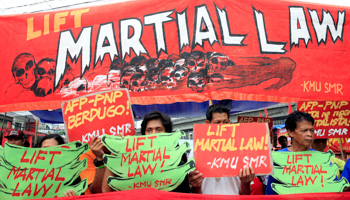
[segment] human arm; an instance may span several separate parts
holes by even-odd
[[[106,167],[105,172],[103,177],[102,186],[102,191],[103,193],[115,191],[108,185],[107,180],[109,176],[114,176],[114,174],[107,168]]]
[[[240,187],[240,195],[250,195],[252,190],[251,189],[250,183],[254,180],[255,174],[254,169],[251,167],[244,167],[244,168],[240,170],[239,177],[241,182]]]
[[[89,185],[89,188],[92,194],[98,193],[102,193],[102,183],[106,167],[103,165],[99,166],[98,165],[95,169],[95,174],[93,182]],[[104,146],[100,138],[97,137],[99,136],[94,136],[96,137],[93,137],[90,144],[90,148],[93,153],[96,157],[97,162],[98,161],[102,161],[103,159],[104,152],[103,149]]]
[[[202,193],[201,188],[202,183],[204,178],[202,177],[202,173],[198,173],[200,172],[196,170],[189,172],[189,175],[188,176],[191,189],[191,190],[193,193],[197,193],[201,194]]]

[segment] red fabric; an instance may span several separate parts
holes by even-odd
[[[263,187],[263,183],[258,179],[260,178],[255,177],[252,184],[251,185],[252,191],[251,195],[264,195]]]
[[[268,118],[268,113],[266,107],[265,108],[265,118]]]
[[[155,189],[139,189],[137,190],[116,192],[97,194],[81,196],[71,197],[67,197],[47,199],[48,200],[69,200],[73,199],[92,200],[111,200],[115,199],[132,200],[137,200],[141,199],[146,200],[161,200],[165,199],[170,200],[189,200],[187,199],[196,200],[302,200],[339,200],[343,200],[350,199],[350,193],[318,193],[302,194],[280,195],[258,195],[254,196],[248,195],[238,195],[234,196],[230,195],[213,195],[191,194],[179,193],[173,192],[159,191]]]
[[[0,34],[1,43],[0,104],[0,112],[24,110],[39,110],[60,108],[62,102],[84,95],[122,87],[120,83],[131,81],[131,74],[112,71],[127,67],[137,67],[138,81],[124,86],[130,90],[131,103],[143,105],[193,101],[198,102],[227,99],[281,102],[295,102],[299,100],[329,100],[350,99],[349,75],[348,54],[350,50],[349,39],[346,34],[350,32],[349,18],[340,18],[350,12],[350,8],[326,6],[326,5],[276,0],[252,0],[240,1],[218,0],[213,1],[161,0],[144,0],[118,3],[107,5],[42,13],[34,13],[18,15],[0,16],[0,27],[5,27]],[[146,72],[140,72],[147,62],[131,60],[137,56],[144,56],[147,61],[157,60],[153,65],[169,66],[163,63],[171,63],[172,69],[155,74],[156,80],[154,91],[148,82],[141,82],[145,79]],[[205,60],[187,56],[186,67],[191,68],[191,72],[184,75],[182,81],[174,82],[175,61],[180,60],[180,54],[202,52]],[[114,58],[124,60],[126,64],[111,63]],[[205,72],[197,72],[197,63]],[[193,78],[194,73],[203,73]],[[278,46],[279,51],[271,49]],[[319,21],[320,25],[313,25]]]

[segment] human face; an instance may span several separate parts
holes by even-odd
[[[24,146],[24,139],[16,137],[12,137],[8,138],[8,143],[11,144],[19,146]]]
[[[327,139],[315,139],[312,145],[312,148],[316,150],[321,151],[323,152],[324,150],[327,146]]]
[[[294,131],[290,131],[288,130],[289,135],[293,138],[292,143],[291,149],[289,150],[296,151],[304,151],[309,150],[310,147],[314,139],[314,127],[311,122],[304,120],[300,122],[297,122],[297,126],[295,130]]]
[[[207,124],[226,124],[230,123],[230,119],[228,117],[227,113],[213,113],[212,115],[212,119],[211,121],[207,120],[204,122]]]
[[[162,123],[160,119],[155,119],[151,120],[147,123],[146,128],[145,135],[155,134],[158,133],[164,133],[166,132],[165,128]]]
[[[288,140],[287,139],[283,139],[281,144],[282,148],[288,147],[287,146],[288,144]]]
[[[56,146],[60,144],[53,138],[49,138],[51,139],[47,139],[43,141],[41,147],[47,147]]]

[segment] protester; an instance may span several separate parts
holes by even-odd
[[[278,139],[279,144],[281,145],[281,149],[283,149],[287,147],[288,145],[288,141],[287,137],[282,135],[282,137],[281,135]]]
[[[296,111],[288,115],[288,116],[285,123],[285,126],[287,130],[288,134],[292,139],[292,144],[290,147],[282,149],[278,152],[291,152],[310,151],[314,151],[316,150],[310,148],[311,145],[314,139],[314,121],[313,117],[309,114],[304,112]],[[274,183],[278,183],[278,181],[271,176],[269,176],[265,195],[272,195],[277,193],[272,189],[271,184]]]
[[[94,136],[91,140],[90,146],[90,150],[82,155],[81,155],[79,159],[81,160],[85,158],[87,159],[87,168],[81,172],[80,176],[82,180],[83,179],[87,178],[88,182],[88,188],[85,192],[85,194],[89,194],[102,193],[102,183],[106,167],[105,166],[102,160],[105,153],[110,153],[105,147],[101,140],[98,136]]]
[[[172,131],[172,123],[170,117],[166,114],[156,110],[155,110],[145,115],[143,122],[141,124],[141,134],[143,135],[147,135],[161,133],[166,133],[164,132],[171,133]],[[189,185],[188,176],[186,176],[183,182],[176,188],[171,192],[175,192],[190,193],[191,191]],[[102,185],[102,191],[105,192],[110,192],[114,190],[109,186],[107,182],[107,178],[110,176],[115,176],[107,167],[104,177]],[[180,165],[185,164],[183,163],[185,162],[181,161]]]
[[[64,144],[65,143],[63,139],[60,135],[56,134],[51,134],[44,136],[41,140],[38,145],[38,147],[42,148],[55,146]],[[65,192],[65,197],[74,196],[76,196],[75,192],[72,190],[68,190],[70,191]],[[77,178],[76,182],[80,182],[82,180],[78,179]]]
[[[255,175],[253,167],[246,167],[241,169],[238,177],[231,177],[209,178],[203,178],[201,173],[197,170],[189,172],[189,180],[192,187],[192,191],[197,193],[208,194],[213,194],[236,195],[247,195],[251,194],[251,188],[250,184],[254,179]],[[216,104],[208,107],[206,113],[206,117],[205,124],[226,124],[230,123],[229,117],[230,113],[229,109],[220,104]]]
[[[312,144],[312,148],[318,151],[324,152],[324,151],[327,146],[328,139],[315,139]],[[342,160],[335,157],[332,157],[331,160],[332,163],[336,163],[339,167],[339,171],[338,169],[336,173],[338,179],[339,178],[340,178],[341,173],[344,169],[345,163],[346,162]]]
[[[38,145],[38,147],[42,148],[43,147],[48,147],[60,145],[65,143],[62,137],[58,134],[49,134],[45,136],[44,136],[41,140]]]
[[[11,130],[13,131],[9,132],[7,136],[4,137],[8,139],[8,143],[11,144],[19,146],[25,146],[25,140],[23,131],[19,130]]]

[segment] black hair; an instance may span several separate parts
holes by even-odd
[[[212,105],[207,108],[206,115],[206,119],[210,122],[212,121],[213,113],[226,113],[229,119],[230,114],[230,110],[226,107],[223,105],[219,104],[215,104],[213,105]]]
[[[312,123],[313,126],[314,124],[314,119],[309,113],[298,111],[294,111],[293,113],[289,114],[286,120],[285,124],[285,128],[290,131],[294,131],[296,129],[297,125],[297,123],[305,120]]]
[[[285,138],[287,141],[287,137],[282,135],[282,137],[281,135],[278,139],[279,144],[283,144],[282,143]]]
[[[141,124],[141,134],[144,135],[145,135],[146,129],[146,127],[149,121],[156,119],[159,119],[164,127],[166,132],[169,133],[173,132],[172,131],[172,123],[171,119],[168,115],[157,110],[153,110],[145,115],[143,120]]]
[[[44,136],[41,140],[37,146],[37,147],[41,148],[43,142],[48,139],[55,139],[58,143],[58,145],[65,144],[65,143],[62,137],[58,134],[50,134],[45,136]]]

